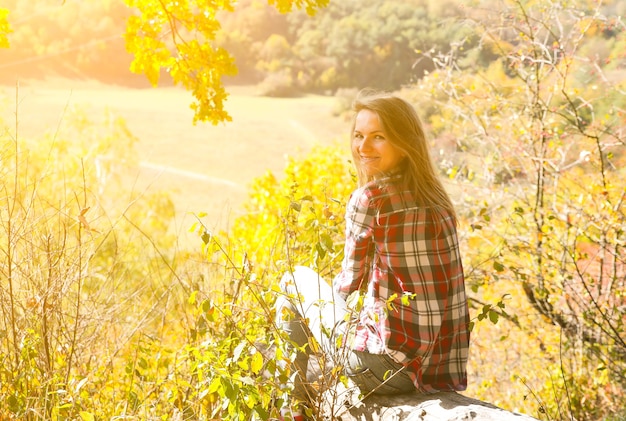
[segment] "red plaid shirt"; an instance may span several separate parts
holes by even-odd
[[[371,182],[352,193],[346,211],[346,242],[342,270],[333,281],[335,291],[344,298],[359,289],[364,293],[363,306],[358,317],[351,349],[378,354],[386,353],[405,366],[419,391],[426,392],[465,390],[467,385],[466,367],[469,344],[469,316],[464,283],[464,278],[454,218],[447,210],[418,206],[411,191],[400,191],[401,174],[395,174]]]

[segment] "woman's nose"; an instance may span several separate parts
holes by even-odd
[[[371,144],[370,140],[366,137],[363,137],[360,141],[358,145],[358,148],[360,151],[367,150],[370,148]]]

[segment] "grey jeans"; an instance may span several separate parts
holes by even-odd
[[[397,394],[415,391],[415,386],[403,367],[386,354],[381,355],[351,350],[340,344],[350,327],[350,312],[343,298],[335,294],[329,284],[314,271],[307,267],[297,266],[293,271],[284,275],[281,281],[281,288],[285,295],[278,297],[276,304],[277,325],[286,331],[291,341],[300,347],[304,347],[312,336],[328,362],[325,367],[344,367],[346,376],[350,378],[363,394]],[[295,367],[298,372],[293,386],[295,396],[304,400],[309,392],[305,386],[312,346],[305,346],[305,352],[297,352]]]

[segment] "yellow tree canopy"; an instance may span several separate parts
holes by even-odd
[[[230,116],[224,108],[224,102],[228,95],[223,85],[222,77],[236,74],[237,70],[233,58],[229,52],[214,45],[215,37],[221,26],[216,16],[220,12],[233,12],[235,1],[227,0],[124,0],[128,6],[138,11],[128,19],[125,36],[127,50],[135,56],[130,68],[134,73],[145,74],[154,87],[158,84],[162,69],[167,71],[175,84],[181,85],[193,93],[195,100],[190,107],[194,110],[194,124],[198,121],[209,121],[214,124],[231,120]],[[304,9],[310,14],[327,5],[329,0],[266,0],[282,13],[288,13],[295,8]],[[0,13],[0,46],[2,41],[2,17]]]
[[[8,15],[9,11],[8,9],[0,8],[0,48],[8,48],[9,44],[7,35],[12,32],[8,20]]]

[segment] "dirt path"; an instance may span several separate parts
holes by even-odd
[[[235,189],[245,190],[244,186],[241,185],[226,179],[189,171],[178,168],[160,165],[144,161],[140,162],[140,167],[156,170],[161,173],[165,173],[205,182],[224,186],[228,188]]]

